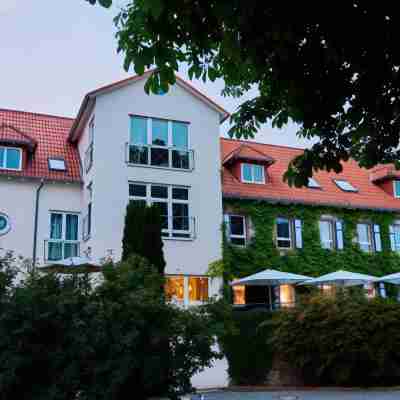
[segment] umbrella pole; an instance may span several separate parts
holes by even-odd
[[[273,311],[272,300],[272,292],[270,284],[268,287],[269,289],[269,297],[270,307],[270,311]]]

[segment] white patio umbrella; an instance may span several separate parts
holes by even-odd
[[[229,284],[232,286],[242,285],[247,286],[268,286],[269,290],[269,296],[272,300],[271,286],[300,283],[299,282],[311,279],[310,277],[276,270],[268,269],[249,276],[232,282]],[[270,308],[272,311],[272,301],[270,301]]]
[[[50,272],[54,272],[66,274],[76,273],[95,272],[100,272],[102,267],[100,263],[94,261],[87,257],[70,257],[63,260],[53,262],[45,265],[43,267],[39,267],[39,271]]]
[[[400,271],[399,273],[395,273],[381,277],[382,278],[377,279],[377,282],[385,282],[397,285],[400,285]]]
[[[340,286],[353,286],[362,285],[374,282],[378,279],[374,276],[342,270],[338,271],[334,272],[323,275],[319,277],[308,280],[299,284],[304,285],[319,285],[328,284]]]

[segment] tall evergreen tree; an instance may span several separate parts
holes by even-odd
[[[166,265],[163,252],[163,245],[161,233],[162,229],[162,220],[160,211],[157,206],[147,206],[141,202],[130,202],[127,207],[124,231],[122,244],[123,244],[122,260],[125,261],[133,254],[139,255],[147,259],[157,269],[160,274],[163,274]]]

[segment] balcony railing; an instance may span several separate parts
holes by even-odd
[[[185,239],[194,239],[196,236],[196,222],[194,217],[180,216],[162,216],[162,235],[164,238]]]
[[[180,149],[175,147],[168,147],[152,145],[138,145],[126,143],[126,160],[128,164],[146,166],[184,170],[194,170],[194,154],[193,150]]]
[[[76,257],[80,256],[80,242],[71,240],[63,240],[49,239],[44,241],[44,247],[45,261],[47,262],[56,261],[60,261],[69,257]]]
[[[87,149],[85,153],[84,162],[85,173],[88,173],[91,168],[93,164],[93,151],[94,147],[92,142]]]

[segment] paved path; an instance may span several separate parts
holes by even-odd
[[[322,390],[314,390],[312,391],[287,391],[273,392],[275,391],[246,393],[247,392],[225,392],[205,393],[202,400],[400,400],[400,390],[362,390],[358,391]],[[191,400],[200,400],[201,396],[193,396]]]

